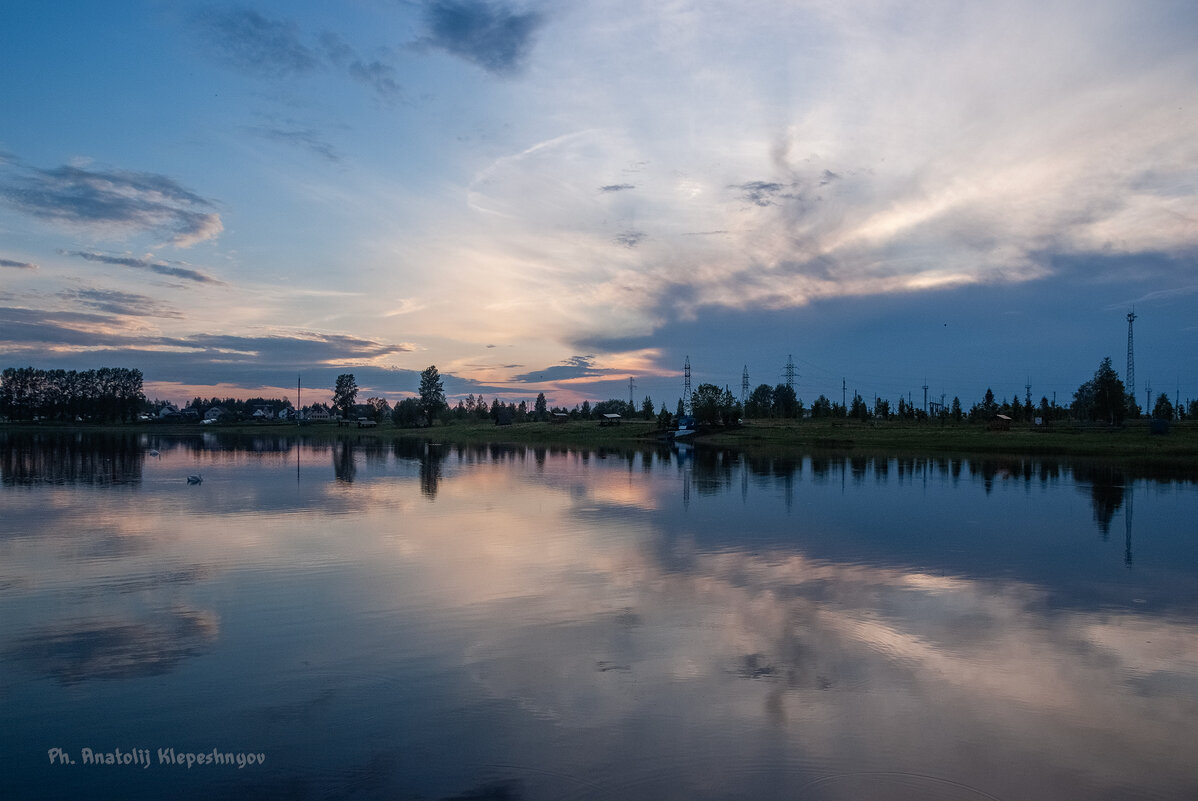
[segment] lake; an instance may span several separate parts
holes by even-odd
[[[595,452],[517,447],[456,447],[364,437],[345,440],[0,433],[0,797],[60,799],[931,799],[1179,799],[1198,795],[1198,484],[1167,472],[1146,475],[1064,460],[843,456],[759,457],[702,449]]]

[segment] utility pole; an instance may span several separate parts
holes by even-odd
[[[1151,384],[1149,380],[1146,387],[1146,401],[1144,409],[1144,414],[1151,415],[1152,410],[1151,403]]]
[[[634,383],[634,379],[631,375],[629,378],[629,405],[634,411],[634,399],[633,392],[636,385]]]
[[[749,394],[749,376],[747,368],[745,364],[742,374],[741,393],[741,405],[743,409],[747,402],[747,398]]]
[[[297,373],[297,398],[296,413],[297,427],[300,423],[300,415],[302,408],[301,386],[302,382],[302,376]]]
[[[692,414],[692,405],[691,366],[688,354],[685,359],[684,370],[684,382],[683,395],[684,411],[688,416]]]
[[[928,386],[926,382],[926,376],[922,387],[924,395],[924,408],[925,416],[928,412]]]
[[[847,410],[846,402],[847,400],[846,396],[846,392],[847,386],[846,381],[842,376],[842,408]]]

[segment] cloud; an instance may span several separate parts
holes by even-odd
[[[355,60],[348,66],[348,73],[351,77],[373,89],[380,97],[389,98],[400,96],[401,87],[397,79],[397,72],[394,67],[380,60],[373,60],[366,62],[359,60]]]
[[[615,240],[618,244],[628,248],[634,248],[644,240],[646,236],[645,232],[637,231],[626,231],[616,235]]]
[[[86,251],[60,251],[65,255],[73,256],[90,261],[128,267],[152,272],[172,277],[182,278],[200,283],[219,285],[225,285],[223,282],[199,271],[188,268],[174,266],[164,262],[141,258],[125,256],[112,256]]]
[[[521,383],[537,383],[584,378],[592,378],[614,374],[620,371],[612,369],[596,367],[594,355],[576,355],[567,359],[561,364],[535,371],[514,376],[510,380]]]
[[[209,8],[198,13],[194,20],[202,35],[211,47],[210,52],[228,64],[244,72],[274,77],[299,74],[311,71],[321,64],[317,54],[300,41],[298,30],[294,23],[268,19],[255,11],[242,8]]]
[[[64,166],[47,170],[27,169],[14,175],[0,177],[0,198],[14,208],[38,218],[53,222],[89,227],[109,236],[118,237],[133,233],[146,233],[170,236],[175,246],[184,247],[218,236],[224,228],[219,215],[212,211],[213,203],[169,178],[158,174],[117,170],[90,170],[72,166]]]
[[[177,309],[144,295],[119,291],[89,288],[74,290],[64,290],[58,293],[59,297],[105,312],[120,316],[179,318],[183,316]]]
[[[426,7],[425,17],[429,30],[427,42],[449,53],[460,57],[497,76],[511,76],[520,70],[531,49],[535,33],[543,21],[541,15],[534,12],[518,13],[497,3],[492,4],[478,0],[435,0]]]
[[[39,269],[37,264],[4,258],[0,258],[0,267],[4,267],[18,269],[35,270]]]
[[[211,48],[209,52],[226,64],[244,73],[270,79],[302,76],[332,66],[354,80],[367,86],[384,99],[399,97],[401,90],[395,67],[381,58],[364,58],[354,48],[335,33],[326,31],[317,38],[318,46],[310,47],[304,43],[300,28],[291,21],[267,18],[253,10],[240,8],[208,9],[194,18],[195,26]]]
[[[601,186],[599,191],[606,193],[618,192],[635,189],[635,185],[624,183],[626,184],[616,184]]]
[[[785,188],[781,183],[762,181],[753,181],[733,187],[740,190],[744,199],[758,206],[764,207],[774,205],[780,199],[785,199],[793,196],[782,193]]]
[[[338,163],[342,160],[341,156],[334,146],[321,136],[319,132],[312,129],[302,128],[286,128],[275,126],[253,126],[246,129],[252,133],[261,137],[307,150],[325,160],[332,163]]]

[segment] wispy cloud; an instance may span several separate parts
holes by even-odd
[[[182,278],[200,283],[219,285],[225,285],[223,282],[199,271],[185,267],[179,267],[168,263],[147,258],[140,258],[129,256],[115,256],[87,251],[61,251],[62,254],[76,257],[90,261],[144,270],[171,277]]]
[[[4,258],[0,258],[0,267],[28,270],[38,270],[38,265],[37,264]]]
[[[482,0],[435,0],[426,7],[426,19],[429,32],[426,42],[472,63],[495,75],[509,76],[519,72],[532,48],[536,32],[543,23],[541,15],[535,12],[519,13],[499,3],[489,3]]]
[[[318,36],[313,46],[305,43],[305,34],[296,23],[289,20],[269,18],[251,9],[230,7],[204,10],[194,17],[194,26],[210,48],[209,52],[223,63],[249,75],[270,79],[297,77],[331,67],[367,86],[384,99],[397,98],[401,93],[397,69],[383,57],[365,57],[336,33],[326,31]]]
[[[239,376],[248,370],[284,367],[374,363],[382,359],[415,350],[413,345],[344,334],[303,331],[276,332],[257,335],[228,335],[195,333],[187,335],[147,334],[141,325],[124,318],[139,316],[144,304],[155,302],[129,293],[83,290],[70,299],[84,300],[101,313],[6,307],[0,307],[0,342],[39,347],[48,354],[64,346],[137,352],[129,358],[144,359],[155,353],[186,353],[188,362],[197,368],[206,365],[231,369],[240,365]]]
[[[615,374],[616,370],[596,366],[596,359],[594,355],[577,355],[567,359],[561,364],[514,376],[510,380],[521,383],[537,383],[599,377]]]
[[[176,309],[153,298],[144,295],[113,290],[106,290],[94,288],[64,290],[58,293],[58,297],[101,311],[120,316],[137,317],[152,317],[182,319],[183,315]]]
[[[319,131],[310,128],[284,127],[269,125],[247,127],[248,131],[263,138],[279,142],[308,151],[331,163],[338,163],[343,159],[335,146],[324,138]]]
[[[635,185],[625,183],[623,184],[614,184],[601,186],[599,191],[606,193],[611,193],[635,189]]]
[[[294,23],[267,18],[253,10],[244,8],[207,8],[197,13],[194,22],[211,49],[210,52],[231,66],[249,73],[275,77],[297,74],[312,71],[321,64],[316,53],[301,41],[299,30]]]
[[[52,169],[18,169],[0,177],[0,198],[10,206],[35,217],[53,222],[88,227],[108,236],[122,236],[132,233],[146,233],[169,236],[175,246],[184,247],[218,236],[223,229],[220,216],[212,210],[213,202],[187,189],[171,178],[158,174],[120,170],[92,170],[71,166],[64,166]]]

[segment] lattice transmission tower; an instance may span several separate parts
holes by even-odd
[[[684,370],[683,402],[685,414],[689,416],[692,412],[692,403],[691,366],[688,354],[685,359]]]
[[[747,369],[747,365],[745,365],[742,373],[741,392],[741,404],[743,408],[747,401],[749,393],[749,374]]]
[[[1129,396],[1134,399],[1135,395],[1134,351],[1133,342],[1133,324],[1136,317],[1134,309],[1125,316],[1128,322],[1128,334],[1127,357],[1126,376],[1127,380],[1126,389]]]
[[[793,389],[795,380],[795,367],[792,355],[788,354],[788,360],[785,369],[785,381],[788,388]]]

